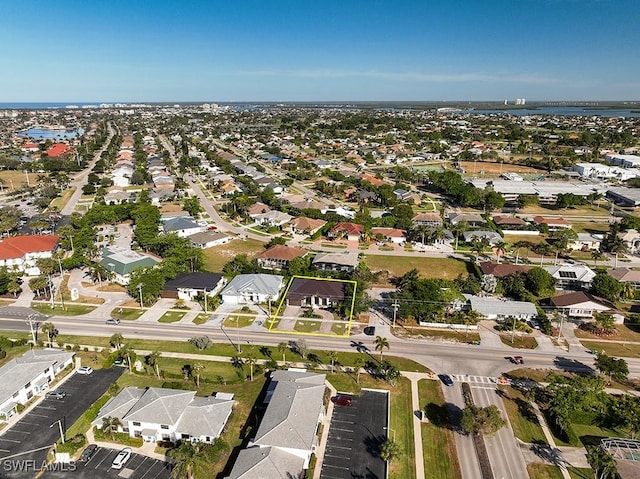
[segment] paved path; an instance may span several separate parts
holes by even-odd
[[[555,453],[553,456],[559,458],[556,465],[560,468],[563,478],[564,479],[571,479],[571,477],[567,470],[566,463],[561,454],[557,446],[545,420],[536,402],[530,404],[532,405],[539,423],[541,427],[546,440],[550,447],[553,452],[557,452],[557,456]]]
[[[421,479],[425,477],[423,450],[421,423],[416,414],[412,414],[413,418],[414,440],[414,452],[416,467],[416,478]],[[422,373],[405,372],[402,374],[411,381],[412,403],[413,412],[421,410],[419,398],[418,381],[421,379],[428,379],[429,375]]]
[[[11,305],[14,306],[25,307],[29,308],[34,299],[35,296],[29,286],[29,280],[33,277],[23,277],[23,281],[21,285],[22,291],[16,301]]]

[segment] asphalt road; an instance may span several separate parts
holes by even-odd
[[[101,396],[105,393],[111,383],[115,381],[122,373],[123,368],[114,368],[98,370],[90,375],[81,375],[74,373],[60,388],[68,394],[62,399],[44,399],[18,422],[0,436],[0,465],[5,476],[11,478],[32,478],[46,459],[46,452],[60,437],[59,427],[57,421],[62,421],[63,430],[69,427]]]
[[[527,476],[527,471],[525,462],[521,451],[519,448],[511,426],[508,423],[507,426],[501,429],[492,437],[484,436],[484,439],[493,473],[495,478],[514,479],[519,479]],[[476,405],[483,407],[493,405],[497,406],[502,413],[503,418],[508,418],[503,402],[495,387],[485,387],[471,386],[472,394]]]
[[[226,334],[218,327],[202,325],[184,324],[174,325],[170,324],[134,322],[122,322],[117,326],[105,325],[103,318],[86,315],[80,318],[66,317],[54,317],[50,318],[62,334],[109,337],[115,332],[120,332],[126,338],[152,339],[185,341],[196,335],[207,335],[215,342],[224,343],[235,342],[237,337],[244,344],[276,345],[281,342],[288,342],[297,338],[290,334],[262,331],[233,331]],[[505,349],[461,344],[431,342],[423,340],[403,339],[391,336],[387,338],[390,344],[389,354],[412,359],[439,373],[480,375],[478,376],[498,376],[502,373],[519,367],[505,360]],[[524,354],[527,368],[555,368],[574,371],[585,371],[593,366],[594,357],[586,352],[572,353],[527,350]],[[362,334],[351,338],[306,336],[305,341],[310,349],[345,351],[357,351],[359,342],[373,350],[373,338]],[[29,331],[26,321],[0,318],[0,331]],[[628,358],[630,377],[640,377],[640,360]]]
[[[377,449],[387,436],[388,398],[387,394],[375,391],[363,391],[359,396],[352,395],[352,402],[350,406],[335,405],[333,411],[323,462],[320,479],[350,479],[355,478],[382,479],[386,477],[386,463],[377,456]]]
[[[482,475],[472,437],[454,431],[454,436],[463,479],[482,479]],[[443,386],[444,396],[451,419],[452,423],[455,427],[459,427],[462,410],[465,406],[461,386],[459,382],[455,382],[452,387]],[[528,477],[526,474],[522,477]],[[495,475],[499,478],[501,476]]]

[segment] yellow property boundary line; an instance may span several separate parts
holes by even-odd
[[[355,302],[357,286],[357,281],[353,280],[343,280],[331,278],[313,277],[298,275],[294,275],[290,280],[283,294],[275,314],[271,318],[268,331],[271,333],[275,322],[278,318],[286,299],[292,283],[296,278],[312,280],[337,282],[346,283],[350,283],[354,286],[346,333],[344,334],[335,334],[291,331],[281,330],[272,331],[275,332],[286,334],[309,336],[330,337],[349,337],[350,335],[352,325],[353,313]]]

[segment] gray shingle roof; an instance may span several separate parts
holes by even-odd
[[[233,468],[227,479],[288,479],[300,477],[304,464],[303,458],[274,447],[253,447],[240,451]]]
[[[122,421],[125,416],[142,396],[146,390],[140,388],[131,386],[125,388],[116,396],[108,400],[100,410],[98,415],[92,424],[101,427],[103,418],[112,417],[116,417]]]
[[[195,396],[195,391],[188,391],[149,387],[126,415],[123,420],[130,421],[152,423],[157,424],[172,425],[177,423],[185,409]]]
[[[5,364],[0,369],[0,404],[4,404],[8,400],[28,383],[34,380],[55,363],[62,364],[74,355],[74,353],[53,349],[45,349],[43,350],[32,350],[28,351],[22,356],[11,360]]]
[[[282,286],[283,277],[279,275],[259,274],[242,274],[233,278],[221,293],[222,296],[226,296],[241,295],[249,293],[257,293],[274,297],[277,297]]]
[[[254,439],[254,443],[266,446],[275,446],[310,451],[315,443],[318,418],[323,405],[325,375],[321,374],[292,371],[275,371],[272,375],[270,389],[272,393],[269,403]]]
[[[345,252],[343,253],[318,253],[313,260],[312,264],[316,264],[325,263],[349,266],[356,267],[358,266],[358,253],[354,252]]]
[[[190,404],[186,407],[176,426],[176,430],[196,437],[203,436],[219,437],[232,411],[235,401],[228,399],[220,399],[213,397],[194,397]]]
[[[195,228],[202,228],[196,222],[189,218],[178,217],[170,219],[164,222],[163,226],[163,230],[166,232],[184,230]]]

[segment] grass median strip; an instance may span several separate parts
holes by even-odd
[[[429,421],[421,423],[422,437],[422,442],[425,476],[434,479],[446,479],[456,477],[461,477],[460,467],[454,437],[450,426],[443,393],[439,381],[423,379],[418,382],[421,409]]]
[[[544,434],[531,405],[519,391],[509,386],[501,386],[499,390],[502,391],[502,398],[515,436],[522,441],[526,443],[531,443],[535,442],[542,443],[547,443]]]

